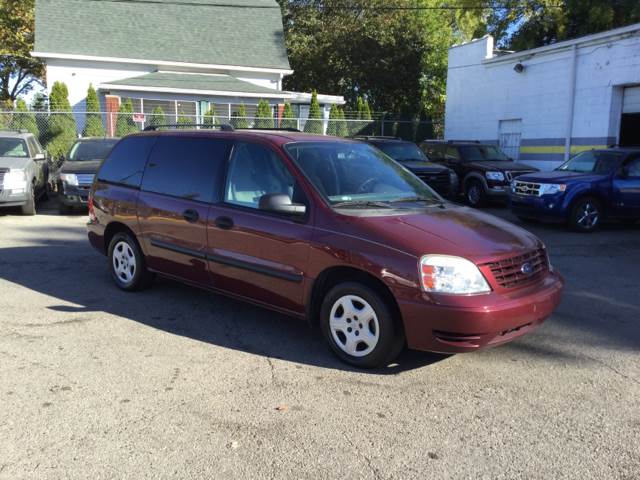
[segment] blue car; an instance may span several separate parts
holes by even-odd
[[[580,232],[592,232],[606,219],[627,220],[633,222],[640,220],[640,149],[622,148],[607,149],[586,151],[576,155],[552,172],[542,172],[520,176],[513,180],[509,197],[510,210],[523,221],[532,219],[546,221],[563,222],[573,229]]]

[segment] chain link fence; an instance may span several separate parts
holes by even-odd
[[[370,120],[355,118],[356,113],[345,114],[346,118],[318,119],[304,117],[285,118],[259,117],[254,109],[247,108],[249,116],[239,116],[237,111],[227,108],[224,112],[220,109],[215,111],[215,115],[198,115],[177,111],[167,114],[158,109],[150,112],[145,108],[143,113],[98,112],[0,111],[0,130],[28,131],[34,134],[53,157],[59,157],[67,153],[74,141],[80,137],[120,137],[152,127],[159,129],[188,128],[204,129],[224,125],[230,125],[237,129],[269,129],[273,128],[298,130],[310,133],[348,137],[361,135],[397,137],[416,142],[433,138],[441,129],[433,123],[390,118],[383,114],[374,114]]]

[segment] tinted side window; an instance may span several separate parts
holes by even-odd
[[[28,140],[29,147],[31,151],[31,155],[34,156],[40,153],[41,153],[35,140],[33,137],[29,137]]]
[[[422,149],[425,154],[432,160],[443,160],[444,158],[443,152],[444,150],[442,145],[434,144],[429,144],[427,143],[422,145]]]
[[[640,178],[640,157],[633,157],[626,165],[627,173],[628,177],[639,178]]]
[[[225,202],[258,209],[260,197],[268,193],[284,193],[297,202],[295,181],[288,169],[277,155],[267,148],[259,145],[244,143],[237,144],[229,164],[228,175],[225,187]]]
[[[139,137],[131,137],[123,139],[114,147],[110,154],[103,163],[98,173],[98,179],[103,181],[135,187],[139,189],[141,182],[145,164],[152,147],[156,141],[156,137],[150,136],[141,136]]]
[[[460,155],[457,147],[447,147],[446,152],[446,157],[448,160],[459,161],[460,159]]]
[[[160,137],[154,147],[146,169],[142,183],[142,190],[183,198],[205,202],[211,202],[219,196],[217,190],[221,180],[226,159],[232,142],[220,139],[185,137],[175,137]]]

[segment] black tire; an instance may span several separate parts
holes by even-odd
[[[59,213],[62,215],[66,215],[70,213],[70,208],[67,204],[66,206],[62,201],[59,204]]]
[[[577,232],[584,233],[589,233],[598,229],[604,218],[604,210],[600,201],[593,197],[586,196],[575,201],[572,207],[568,222],[570,228]]]
[[[399,319],[393,319],[392,310],[382,297],[374,290],[362,284],[354,282],[347,282],[336,285],[328,292],[323,301],[320,313],[320,324],[323,335],[334,353],[344,362],[360,368],[375,368],[385,366],[392,362],[399,354],[405,345],[405,336]],[[337,332],[336,336],[343,346],[339,345],[332,332],[330,319],[334,306],[339,300],[354,296],[364,300],[373,309],[379,328],[377,342],[370,352],[361,356],[351,355],[344,350],[346,343],[346,332]],[[375,320],[371,319],[370,323],[362,322],[362,318],[358,319],[355,314],[352,318],[345,319],[359,332],[351,331],[356,335],[362,332],[362,337],[354,337],[349,334],[357,343],[358,348],[364,345],[366,331],[372,333],[371,327],[375,325]],[[375,336],[375,327],[373,333]],[[366,351],[366,347],[362,351]]]
[[[27,202],[21,206],[21,214],[27,216],[32,216],[36,215],[36,206],[35,189],[35,185],[32,185]]]
[[[469,206],[476,208],[483,207],[486,203],[486,198],[487,196],[482,182],[476,179],[471,179],[466,183],[465,188],[465,199]]]
[[[109,267],[114,281],[119,288],[125,291],[137,291],[149,287],[152,283],[155,276],[147,270],[143,254],[136,240],[126,232],[119,232],[114,235],[109,244],[108,255]],[[125,264],[127,268],[126,271],[122,270],[116,270],[116,263],[120,266],[120,261],[114,263],[114,255],[119,256],[125,252],[127,252],[127,257],[134,260]],[[130,274],[130,278],[125,277]]]

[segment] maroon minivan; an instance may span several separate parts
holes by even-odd
[[[559,305],[564,279],[550,265],[544,244],[532,234],[496,217],[445,201],[409,171],[370,145],[344,139],[280,131],[225,131],[204,130],[148,132],[125,137],[113,149],[98,172],[89,201],[89,238],[93,246],[108,257],[113,279],[119,288],[130,291],[148,286],[155,273],[263,306],[318,324],[333,351],[346,362],[363,368],[389,364],[405,345],[413,349],[447,353],[466,352],[504,343],[536,329]]]

